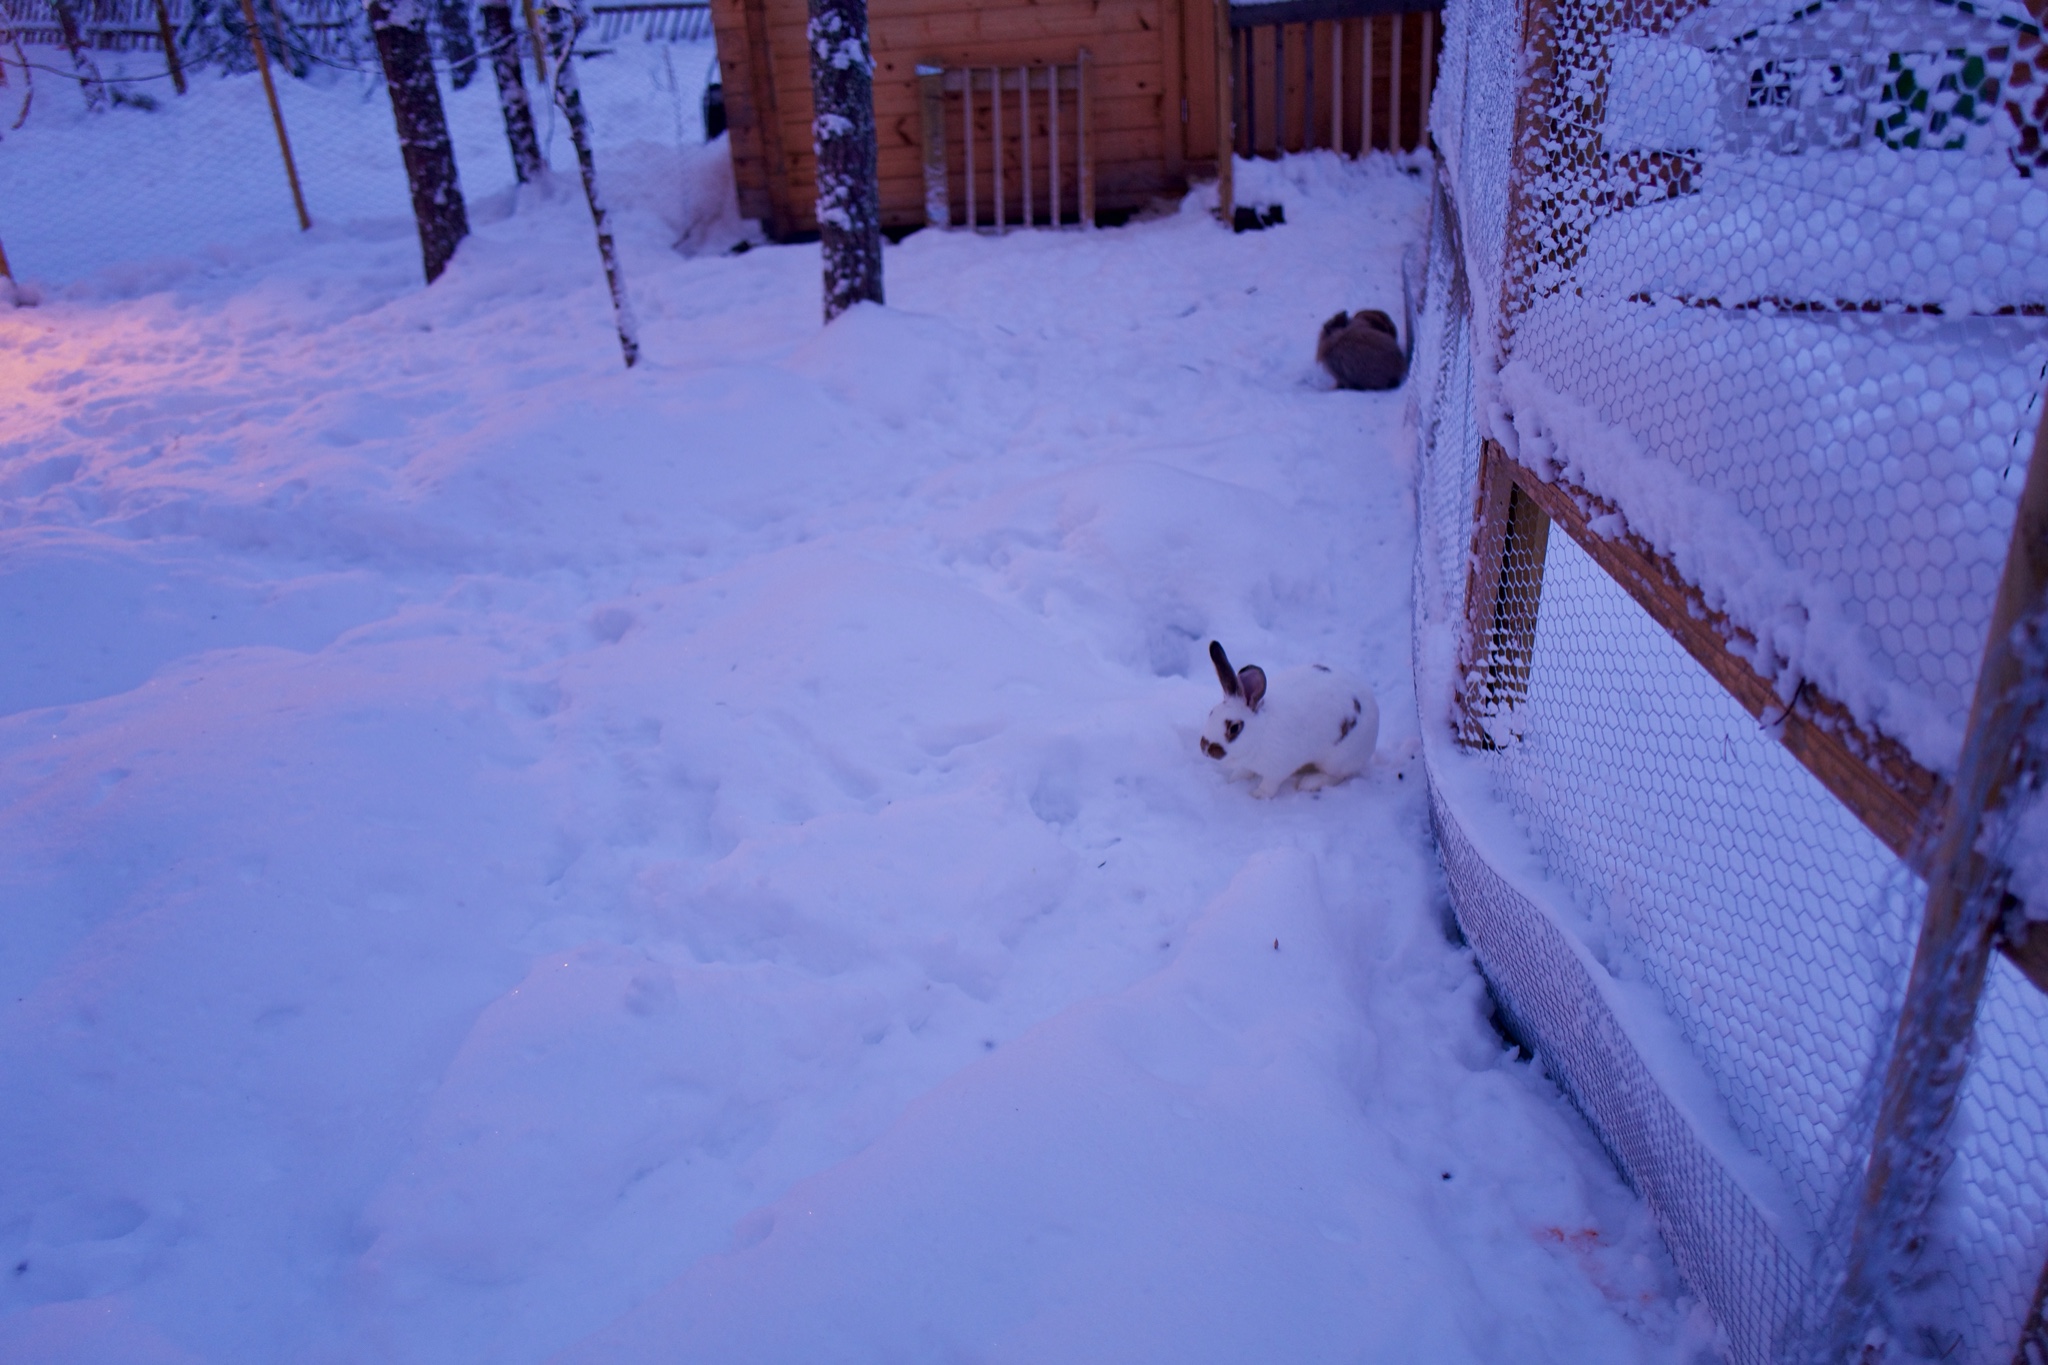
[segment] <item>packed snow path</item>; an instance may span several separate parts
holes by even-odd
[[[1401,395],[1330,393],[1309,361],[1318,322],[1339,307],[1399,307],[1399,254],[1420,235],[1425,185],[1386,159],[1246,167],[1244,195],[1285,201],[1285,228],[1233,238],[1196,206],[1114,232],[914,236],[886,254],[890,301],[820,330],[814,247],[683,257],[653,195],[618,197],[647,360],[621,373],[580,203],[499,201],[440,285],[422,291],[410,231],[340,231],[88,278],[0,321],[0,1268],[0,1358],[10,1362],[1571,1362],[1691,1361],[1708,1341],[1641,1209],[1551,1087],[1490,1030],[1481,980],[1453,941],[1427,835],[1409,660],[1412,444]],[[1218,688],[1202,651],[1215,635],[1244,663],[1331,662],[1369,677],[1385,712],[1379,764],[1342,788],[1260,802],[1221,779],[1194,741]]]

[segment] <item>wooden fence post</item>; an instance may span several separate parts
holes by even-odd
[[[1928,885],[1925,915],[1887,1069],[1874,1138],[1843,1279],[1827,1329],[1827,1359],[1840,1362],[1882,1360],[1896,1332],[1892,1305],[1924,1244],[1926,1215],[1951,1157],[1947,1135],[1966,1076],[1977,1008],[2004,914],[2009,870],[1994,850],[1979,849],[2014,790],[2040,775],[2048,758],[2033,730],[2048,695],[2048,414],[2044,412],[2022,492],[1954,784],[1923,866]]]
[[[915,68],[919,84],[926,222],[930,225],[943,228],[951,226],[947,152],[944,127],[944,71],[942,67],[921,63]]]
[[[522,0],[522,7],[527,26],[537,80],[545,89],[549,83],[549,75],[545,53],[547,44],[543,34],[541,19],[533,0]]]
[[[1469,747],[1496,748],[1500,739],[1486,721],[1519,705],[1527,694],[1550,523],[1542,507],[1516,484],[1515,463],[1497,442],[1485,440],[1482,449],[1466,595],[1466,627],[1461,659],[1460,715],[1455,729]]]
[[[2048,1265],[2044,1265],[2029,1314],[2023,1325],[2019,1342],[2015,1352],[2013,1365],[2048,1365]]]
[[[160,41],[164,50],[168,69],[176,94],[183,97],[187,92],[187,84],[173,26],[171,22],[166,0],[155,0],[154,7]]]
[[[1081,226],[1085,230],[1092,230],[1096,225],[1096,194],[1094,157],[1090,142],[1091,52],[1083,47],[1077,54],[1077,105],[1076,114],[1080,184],[1078,190]]]
[[[261,78],[289,182],[296,212],[302,231],[310,229],[311,225],[279,103],[265,46],[259,28],[253,0],[241,0],[243,14],[248,24],[251,44],[256,64]]]
[[[1233,36],[1229,16],[1229,0],[1214,0],[1214,15],[1216,51],[1216,107],[1219,217],[1227,227],[1234,218],[1234,162],[1236,143],[1234,112],[1235,93]]]

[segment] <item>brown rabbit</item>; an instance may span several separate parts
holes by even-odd
[[[1405,375],[1406,361],[1393,320],[1381,310],[1365,310],[1355,315],[1339,312],[1323,324],[1316,351],[1317,360],[1333,376],[1339,388],[1359,390],[1383,390],[1397,388]]]

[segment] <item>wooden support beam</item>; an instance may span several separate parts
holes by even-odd
[[[1060,87],[1058,67],[1048,70],[1048,136],[1049,224],[1054,230],[1059,227],[1061,219],[1060,196],[1061,175],[1060,166]]]
[[[1000,234],[1006,230],[1005,181],[1003,147],[1003,110],[1001,68],[990,68],[991,110],[991,158],[993,181],[992,217],[995,229]]]
[[[2024,1323],[2012,1365],[2044,1365],[2048,1360],[2048,1266],[2044,1266],[2028,1316]]]
[[[1912,1324],[1895,1320],[1898,1303],[1909,1295],[1932,1201],[1953,1156],[1948,1134],[1969,1066],[1972,1037],[1990,956],[2008,909],[2008,866],[1984,841],[1999,837],[1998,820],[2014,790],[2025,790],[2048,769],[2048,750],[2034,730],[2048,697],[2048,414],[2038,430],[1993,613],[1954,785],[1924,863],[1928,892],[1922,927],[1889,1061],[1846,1270],[1829,1325],[1825,1359],[1842,1362],[1881,1361]]]
[[[764,228],[770,239],[779,240],[795,231],[795,216],[782,133],[782,117],[773,74],[765,0],[740,0],[746,37],[749,86],[767,184],[768,208]]]
[[[1034,215],[1031,140],[1033,122],[1031,115],[1030,96],[1031,78],[1029,65],[1017,68],[1020,105],[1020,159],[1022,199],[1021,224],[1027,228],[1033,225]]]
[[[1078,52],[1076,61],[1077,89],[1076,114],[1078,148],[1080,225],[1084,229],[1095,228],[1096,205],[1095,168],[1090,142],[1090,75],[1091,53],[1084,47]]]
[[[1183,9],[1184,0],[1162,0],[1162,11],[1165,30],[1162,46],[1161,91],[1162,117],[1165,124],[1165,170],[1170,179],[1181,180],[1185,172],[1188,116],[1185,77],[1185,29]]]
[[[1461,714],[1458,733],[1468,746],[1489,749],[1498,746],[1490,721],[1518,706],[1526,694],[1531,667],[1543,565],[1547,554],[1549,518],[1538,503],[1516,486],[1515,465],[1496,442],[1483,445],[1475,512],[1473,551],[1468,568],[1466,632],[1461,655]]]
[[[1753,653],[1754,636],[1708,605],[1700,592],[1661,554],[1631,531],[1608,537],[1591,531],[1589,521],[1617,513],[1614,504],[1568,482],[1550,482],[1515,464],[1514,481],[1756,718],[1768,722],[1780,740],[1899,857],[1909,857],[1920,836],[1923,812],[1944,793],[1941,783],[1887,736],[1866,734],[1841,705],[1807,685],[1789,706],[1774,687],[1732,648]]]
[[[1472,613],[1499,599],[1499,565],[1506,552],[1508,485],[1528,498],[1566,533],[1886,846],[1923,876],[1930,874],[1925,840],[1931,818],[1948,798],[1948,785],[1913,759],[1896,740],[1864,729],[1842,704],[1809,683],[1798,688],[1790,705],[1743,657],[1754,652],[1754,637],[1713,607],[1668,559],[1631,531],[1609,536],[1591,531],[1589,522],[1618,512],[1612,503],[1567,481],[1547,480],[1513,461],[1495,442],[1484,443],[1473,566],[1468,581],[1468,634],[1480,627]],[[2048,924],[2036,924],[1997,945],[2036,986],[2048,992]],[[1473,653],[1466,662],[1468,670],[1484,657]]]

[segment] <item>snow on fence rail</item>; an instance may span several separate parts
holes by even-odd
[[[1875,1323],[1873,1355],[2038,1365],[2048,1224],[2048,997],[2048,908],[2000,899],[2002,871],[1969,848],[1942,864],[1937,835],[1976,816],[1966,738],[1997,708],[1974,698],[2048,381],[2048,95],[2039,16],[2015,5],[1912,0],[1452,0],[1431,124],[1441,166],[1415,369],[1425,449],[1417,631],[1459,742],[1430,746],[1434,805],[1458,913],[1502,1005],[1658,1212],[1678,1260],[1745,1362],[1835,1357]],[[1915,1032],[1947,1003],[1955,1038]],[[1959,988],[1931,984],[1957,952]]]

